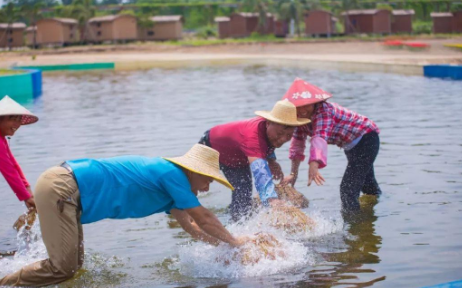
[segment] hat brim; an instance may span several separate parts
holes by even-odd
[[[315,98],[300,99],[292,100],[288,100],[292,103],[297,107],[302,107],[308,105],[310,105],[326,101],[327,100],[330,98],[332,98],[332,95],[329,96],[323,99]]]
[[[21,123],[21,125],[27,125],[35,123],[40,119],[37,116],[29,114],[15,113],[9,113],[7,114],[0,114],[0,117],[5,116],[22,116]]]
[[[297,120],[293,122],[289,121],[285,121],[277,118],[272,115],[270,111],[255,111],[255,114],[268,120],[276,123],[288,126],[296,126],[294,127],[301,126],[307,124],[311,122],[311,120],[306,118],[297,118]]]
[[[195,173],[210,177],[212,178],[221,184],[234,191],[234,187],[221,175],[219,171],[214,171],[217,170],[213,168],[203,164],[203,167],[198,167],[197,161],[195,164],[190,163],[191,160],[183,156],[181,157],[177,157],[171,158],[161,157],[164,159],[182,167],[191,171]]]

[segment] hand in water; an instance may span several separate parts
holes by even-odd
[[[309,166],[308,177],[308,186],[310,186],[313,180],[318,186],[323,184],[325,181],[325,180],[319,172],[318,168],[319,164],[318,162],[312,161],[314,162],[310,162]]]
[[[30,197],[30,198],[24,201],[25,204],[29,211],[30,210],[35,210],[36,208],[36,206],[35,201],[33,196]]]
[[[234,237],[236,241],[232,245],[232,246],[237,247],[242,246],[251,241],[253,240],[248,236],[240,236],[238,237]]]
[[[283,185],[289,185],[289,183],[292,187],[294,186],[297,179],[297,178],[294,174],[290,174],[290,175],[285,177],[281,182],[280,184]]]

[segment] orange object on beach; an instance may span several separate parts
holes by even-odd
[[[404,43],[402,41],[398,40],[387,40],[389,41],[385,41],[381,44],[385,46],[396,47],[400,47],[404,45]]]
[[[425,43],[419,42],[408,42],[404,43],[404,45],[410,48],[421,48],[421,49],[425,48],[429,48],[430,46],[430,45]]]

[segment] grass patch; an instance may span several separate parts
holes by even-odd
[[[196,47],[213,45],[234,44],[241,44],[264,43],[283,43],[288,41],[283,38],[278,38],[273,35],[260,35],[255,33],[250,36],[245,38],[228,38],[224,39],[210,38],[209,39],[197,38],[186,39],[177,41],[167,41],[162,43],[170,45],[187,46],[198,46]]]
[[[178,46],[191,46],[195,47],[219,45],[234,44],[246,44],[269,43],[300,43],[333,42],[341,42],[356,41],[371,42],[401,39],[402,40],[423,39],[443,39],[460,37],[460,34],[429,34],[413,35],[409,34],[391,35],[371,35],[360,34],[356,35],[336,36],[328,38],[299,37],[289,38],[278,38],[273,35],[255,35],[245,38],[239,38],[235,39],[231,38],[221,39],[212,38],[206,39],[195,38],[173,41],[161,42],[164,44]]]
[[[17,74],[22,74],[23,72],[24,71],[16,70],[4,69],[0,69],[0,76],[12,75]]]

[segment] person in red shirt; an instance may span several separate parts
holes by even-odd
[[[278,148],[291,139],[295,127],[307,124],[310,120],[297,117],[296,107],[288,101],[278,101],[272,111],[255,111],[259,117],[224,124],[216,126],[206,132],[199,142],[219,151],[220,168],[234,188],[230,210],[233,221],[237,221],[242,217],[249,214],[252,204],[252,173],[255,179],[255,185],[264,206],[280,205],[272,179],[282,180],[283,176],[282,170],[275,157],[274,150]]]
[[[14,135],[21,125],[26,125],[34,123],[38,121],[38,117],[34,115],[29,111],[6,95],[0,102],[0,171],[15,194],[20,201],[24,201],[28,209],[35,209],[35,203],[31,189],[31,188],[22,171],[19,165],[15,159],[10,149],[6,138]]]
[[[291,174],[283,179],[282,183],[294,185],[297,178],[300,162],[305,159],[304,153],[307,136],[311,136],[308,179],[308,187],[313,181],[318,185],[322,185],[325,180],[318,170],[327,166],[327,145],[332,144],[336,145],[344,150],[348,160],[348,164],[340,186],[342,205],[342,210],[346,212],[356,211],[360,210],[359,199],[360,192],[372,195],[381,195],[381,190],[375,178],[373,165],[379,150],[380,143],[378,135],[380,131],[374,122],[366,117],[343,107],[335,103],[326,102],[332,95],[313,85],[297,77],[283,98],[294,104],[297,108],[297,116],[311,119],[311,123],[297,128],[293,135],[289,152],[289,157],[292,161]]]

